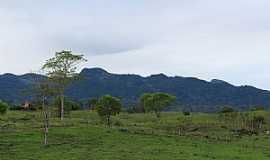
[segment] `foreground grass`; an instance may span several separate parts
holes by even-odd
[[[116,159],[125,160],[135,160],[139,159],[146,160],[206,160],[210,159],[227,160],[266,160],[270,159],[270,139],[267,135],[261,134],[258,136],[235,138],[231,138],[230,141],[226,141],[226,137],[230,135],[228,131],[215,127],[216,115],[198,114],[193,116],[192,121],[192,125],[200,124],[200,126],[204,124],[206,128],[203,127],[198,131],[179,136],[170,129],[182,122],[184,117],[178,113],[167,113],[163,114],[162,121],[158,121],[154,116],[141,114],[122,114],[113,119],[116,126],[112,128],[108,128],[100,124],[100,120],[94,112],[73,112],[70,117],[63,122],[61,122],[56,118],[52,120],[49,138],[50,145],[45,148],[42,144],[43,139],[42,130],[42,120],[39,113],[15,112],[11,112],[0,120],[2,126],[7,123],[12,124],[7,128],[0,131],[0,160],[34,160],[38,159],[45,160],[70,160],[74,159],[105,160],[112,160]]]

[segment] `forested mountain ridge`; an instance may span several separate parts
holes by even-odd
[[[183,108],[194,111],[216,111],[224,105],[229,105],[241,110],[246,110],[255,106],[262,106],[270,108],[270,91],[263,90],[250,86],[235,86],[224,81],[215,79],[209,82],[196,78],[175,76],[177,77],[169,77],[163,74],[152,75],[147,77],[143,77],[138,75],[128,74],[112,74],[100,68],[92,68],[90,69],[83,69],[80,74],[83,78],[81,80],[77,81],[70,85],[66,92],[69,97],[79,100],[86,99],[93,97],[97,97],[108,94],[118,97],[127,105],[132,105],[136,103],[141,94],[149,92],[165,92],[173,94],[177,97],[177,103],[170,109],[175,110],[179,110]],[[42,75],[28,74],[18,76],[11,74],[0,75],[0,99],[13,103],[19,103],[28,97],[21,92],[29,87],[33,83],[36,78],[40,78]]]

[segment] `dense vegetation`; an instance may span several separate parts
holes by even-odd
[[[1,160],[25,160],[34,159],[46,160],[95,159],[113,159],[132,160],[143,159],[147,160],[152,159],[158,160],[171,159],[188,160],[186,159],[201,160],[207,160],[211,159],[224,160],[268,160],[270,157],[270,136],[266,133],[270,126],[270,113],[267,111],[257,111],[242,113],[211,114],[193,113],[189,116],[174,112],[168,113],[162,113],[162,118],[158,119],[155,115],[150,113],[142,114],[134,114],[122,113],[112,118],[112,128],[107,128],[95,111],[74,111],[69,114],[63,122],[57,117],[52,117],[49,138],[49,144],[46,148],[42,143],[43,139],[43,114],[40,112],[10,111],[5,115],[0,117],[0,154]],[[261,116],[265,118],[260,129],[256,129],[257,133],[250,134],[249,130],[252,126],[249,124],[254,117],[259,117]]]

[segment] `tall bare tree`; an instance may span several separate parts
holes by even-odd
[[[50,122],[49,123],[50,117],[50,111],[48,103],[49,96],[50,97],[54,95],[54,91],[50,83],[46,77],[42,77],[33,75],[33,85],[31,85],[31,89],[27,91],[33,96],[35,97],[32,97],[36,100],[37,104],[42,106],[43,121],[44,137],[44,145],[48,145],[48,137]]]
[[[46,102],[49,96],[51,96],[53,93],[52,89],[50,88],[49,83],[48,84],[45,80],[44,82],[40,82],[38,85],[38,87],[42,102],[42,107],[44,119],[44,145],[48,145],[48,135],[50,123],[49,124],[50,113],[49,106]]]

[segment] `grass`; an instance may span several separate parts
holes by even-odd
[[[51,118],[51,128],[49,134],[49,146],[43,146],[42,119],[40,112],[23,112],[13,111],[0,118],[0,124],[2,128],[0,131],[0,159],[3,160],[57,160],[77,160],[84,159],[89,160],[112,160],[116,159],[123,160],[187,160],[270,160],[270,136],[266,135],[263,131],[257,136],[251,136],[233,137],[228,128],[220,127],[224,124],[218,120],[218,116],[214,114],[209,114],[197,113],[188,118],[179,113],[162,113],[162,119],[158,120],[151,114],[129,114],[123,113],[113,118],[114,127],[109,128],[101,124],[100,120],[95,112],[85,111],[72,112],[69,117],[62,122],[55,118]],[[265,116],[267,122],[264,126],[264,129],[269,128],[269,112],[256,112],[256,114]],[[185,132],[179,135],[177,128],[184,124]]]

